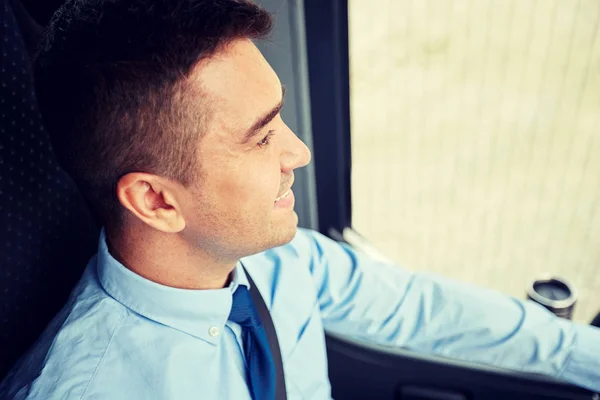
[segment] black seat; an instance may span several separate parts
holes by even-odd
[[[64,303],[69,293],[81,274],[90,256],[95,252],[98,230],[74,184],[56,162],[36,104],[32,80],[30,54],[41,29],[24,12],[19,4],[3,0],[0,16],[0,353],[0,381],[16,360],[33,342]]]

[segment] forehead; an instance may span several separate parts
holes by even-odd
[[[207,103],[211,110],[211,117],[209,123],[209,132],[216,129],[220,132],[237,132],[242,135],[241,130],[247,129],[257,118],[277,105],[281,99],[281,84],[276,74],[252,41],[246,39],[235,41],[209,59],[202,62],[194,73],[197,79]]]

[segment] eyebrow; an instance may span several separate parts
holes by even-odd
[[[283,85],[281,86],[282,92],[282,96],[281,100],[278,104],[265,114],[256,120],[254,123],[246,132],[243,139],[242,144],[246,144],[254,137],[258,134],[260,130],[275,118],[280,112],[283,107],[285,99],[286,88]]]

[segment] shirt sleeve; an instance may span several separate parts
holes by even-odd
[[[303,253],[310,255],[310,271],[317,287],[318,299],[325,329],[381,344],[403,347],[417,352],[437,355],[514,370],[550,375],[592,390],[600,391],[600,329],[575,323],[559,318],[533,302],[514,298],[494,291],[457,282],[432,274],[408,271],[400,267],[376,261],[344,244],[335,242],[316,232],[302,230],[307,248]]]

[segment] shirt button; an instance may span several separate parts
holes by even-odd
[[[215,337],[219,335],[220,334],[220,330],[219,328],[215,326],[211,326],[208,331],[210,336],[213,337]]]

